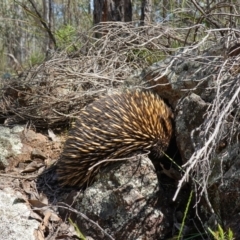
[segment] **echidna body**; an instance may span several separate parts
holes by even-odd
[[[61,185],[76,186],[85,186],[91,182],[98,171],[104,166],[112,162],[102,160],[109,159],[113,159],[125,157],[135,152],[151,152],[159,156],[167,149],[172,135],[172,120],[173,116],[172,112],[162,99],[150,92],[138,91],[126,91],[128,92],[114,94],[110,96],[105,97],[94,102],[81,111],[78,119],[76,120],[75,125],[70,132],[61,157],[57,165],[57,171]]]

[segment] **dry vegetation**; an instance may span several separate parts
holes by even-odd
[[[7,126],[16,123],[29,121],[34,124],[37,128],[53,128],[69,123],[69,116],[73,117],[78,114],[79,110],[95,98],[113,89],[124,85],[124,80],[131,75],[135,74],[139,76],[143,68],[157,61],[164,59],[166,55],[170,54],[176,50],[171,47],[176,41],[180,47],[185,42],[184,33],[188,29],[172,29],[162,24],[137,27],[133,24],[120,23],[105,23],[95,28],[87,36],[85,32],[79,37],[78,41],[82,43],[81,49],[73,54],[69,54],[66,52],[54,53],[49,59],[38,65],[23,73],[21,77],[14,79],[8,79],[2,82],[1,90],[2,94],[0,105],[1,117]],[[98,34],[103,34],[102,39],[94,38],[95,32]]]
[[[77,116],[81,108],[100,96],[126,87],[125,80],[134,75],[140,77],[142,69],[156,62],[164,59],[169,55],[176,54],[176,57],[181,58],[183,52],[191,52],[192,50],[200,52],[215,43],[220,36],[219,30],[206,31],[204,25],[197,25],[187,28],[171,28],[163,24],[148,25],[137,27],[132,23],[122,23],[105,23],[100,25],[87,34],[83,33],[78,40],[81,44],[81,49],[74,53],[61,52],[53,54],[48,60],[24,73],[20,78],[2,81],[0,107],[1,117],[6,125],[29,121],[39,128],[54,128],[68,124],[72,117]],[[240,56],[237,55],[229,58],[227,52],[222,54],[218,63],[218,69],[216,97],[210,105],[206,114],[204,123],[197,129],[193,131],[192,136],[197,132],[202,138],[201,144],[196,144],[192,138],[195,151],[188,162],[183,167],[184,173],[175,196],[176,197],[180,189],[189,176],[193,178],[197,193],[199,193],[197,200],[203,195],[208,199],[207,185],[212,169],[210,161],[215,157],[217,148],[225,141],[229,144],[239,142],[240,102],[240,91],[239,68]],[[225,31],[227,37],[222,38],[227,49],[234,45],[237,38],[238,30],[225,28],[220,31]],[[190,30],[194,30],[199,37],[199,41],[191,46],[191,41],[185,38]],[[96,33],[103,36],[100,38],[94,38]],[[168,66],[171,67],[172,61]],[[142,87],[138,85],[133,87]]]
[[[206,113],[205,120],[200,127],[192,131],[192,141],[195,151],[189,160],[183,167],[184,171],[184,175],[179,183],[179,186],[174,198],[176,198],[184,182],[188,180],[190,175],[194,181],[196,193],[200,193],[197,197],[198,201],[204,195],[208,201],[209,206],[212,208],[208,198],[209,177],[212,173],[214,162],[212,161],[217,155],[221,149],[235,144],[239,144],[240,139],[240,135],[239,131],[240,127],[240,82],[239,75],[227,80],[224,77],[224,69],[228,64],[222,66],[221,71],[219,74],[216,92],[217,93],[216,97]],[[199,139],[196,144],[194,137],[196,134],[200,136],[202,141],[199,145]]]

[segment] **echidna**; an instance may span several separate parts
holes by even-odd
[[[85,186],[92,182],[94,177],[101,167],[111,163],[106,161],[104,163],[96,164],[103,160],[108,159],[113,159],[125,157],[135,152],[150,152],[159,156],[167,149],[172,135],[172,120],[173,116],[172,112],[162,99],[150,92],[144,91],[126,91],[128,92],[114,94],[110,96],[107,96],[94,102],[81,111],[79,117],[76,121],[74,126],[70,131],[69,136],[65,144],[62,155],[57,165],[57,172],[62,186]]]

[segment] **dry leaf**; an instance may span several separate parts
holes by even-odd
[[[33,149],[33,151],[31,153],[31,157],[32,159],[37,158],[39,158],[43,160],[47,158],[46,157],[45,155],[41,150],[37,149]]]
[[[42,217],[38,214],[35,212],[31,211],[30,216],[29,217],[33,219],[37,219],[36,220],[41,222],[42,221]]]
[[[33,172],[37,170],[39,169],[37,168],[39,168],[37,163],[34,161],[32,162],[26,166],[26,168],[22,171],[20,172],[23,173],[28,173]]]
[[[48,129],[48,135],[50,139],[54,142],[59,142],[59,138],[55,135],[51,129]]]
[[[39,200],[43,203],[47,205],[48,205],[49,201],[48,203],[48,199],[45,194],[41,193],[40,192]]]
[[[53,212],[52,212],[50,217],[50,221],[54,222],[58,222],[62,219],[60,218],[59,218],[57,214]]]
[[[38,229],[39,230],[35,230],[34,234],[36,239],[39,240],[44,240],[44,235],[43,231]]]
[[[48,226],[50,217],[51,217],[52,212],[49,210],[45,211],[44,212],[44,218],[42,223],[46,228]]]
[[[32,194],[32,192],[30,188],[30,183],[27,181],[23,181],[22,184],[22,186],[24,190],[27,194]]]
[[[38,200],[28,200],[32,207],[37,208],[42,208],[47,206],[47,205]]]

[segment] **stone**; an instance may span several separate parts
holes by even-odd
[[[9,188],[4,188],[6,189],[0,190],[0,220],[1,224],[0,225],[1,239],[14,240],[35,240],[35,230],[38,230],[39,222],[34,219],[29,219],[31,211],[28,205],[24,200],[24,196],[21,193]]]

